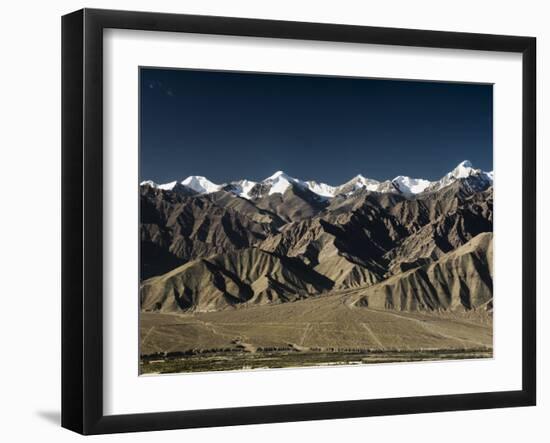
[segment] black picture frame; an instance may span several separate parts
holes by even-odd
[[[157,13],[83,9],[64,16],[62,24],[62,426],[83,434],[95,434],[326,419],[526,406],[536,405],[536,93],[536,39],[532,37],[493,35],[311,23]],[[103,179],[103,88],[103,30],[108,28],[327,41],[522,53],[523,74],[522,121],[523,269],[522,284],[522,390],[510,391],[314,403],[118,415],[104,415],[103,408],[102,276],[103,256]]]

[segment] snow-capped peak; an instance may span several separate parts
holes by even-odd
[[[433,185],[428,189],[431,191],[436,191],[449,185],[460,179],[478,178],[481,186],[487,186],[487,184],[492,184],[493,180],[493,172],[488,173],[478,169],[474,168],[471,162],[466,159],[459,164],[450,172],[440,179],[439,181],[433,182]]]
[[[361,187],[363,187],[370,191],[375,191],[380,183],[379,181],[373,179],[367,178],[360,174],[359,174],[354,178],[356,186]]]
[[[250,192],[257,184],[257,182],[252,181],[244,179],[237,181],[231,183],[232,187],[233,187],[232,192],[241,197],[247,199],[251,199]]]
[[[174,181],[164,184],[157,185],[157,188],[163,190],[172,190],[176,187],[177,183],[177,181]]]
[[[335,194],[340,194],[342,193],[347,194],[351,194],[356,191],[360,189],[366,189],[369,191],[376,191],[381,182],[373,179],[367,178],[360,174],[359,174],[347,182],[341,185],[336,187]]]
[[[279,170],[275,172],[275,173],[263,180],[264,182],[277,179],[280,177],[284,177],[288,178],[287,174],[280,170]]]
[[[314,193],[320,196],[329,198],[334,197],[336,188],[327,184],[314,181],[307,181],[306,184],[307,188]]]
[[[432,182],[428,180],[403,176],[397,176],[393,180],[381,182],[367,178],[360,174],[342,185],[334,186],[312,180],[306,182],[289,176],[285,172],[279,170],[259,183],[244,179],[220,185],[214,183],[202,176],[190,176],[179,183],[175,181],[163,184],[158,184],[151,180],[143,180],[140,184],[164,190],[174,190],[178,186],[182,185],[191,189],[200,194],[216,192],[222,189],[240,197],[248,199],[254,199],[262,196],[267,191],[268,195],[283,194],[293,185],[308,189],[322,198],[331,198],[341,195],[350,195],[361,189],[373,192],[385,193],[389,192],[393,193],[397,192],[410,196],[425,192],[433,192],[443,188],[460,179],[469,179],[470,177],[479,183],[478,188],[485,188],[493,183],[493,171],[485,172],[479,169],[475,169],[470,161],[464,160],[439,180]]]
[[[221,186],[214,183],[202,176],[189,176],[181,182],[181,184],[190,188],[199,193],[210,193],[218,191],[221,189]]]
[[[454,177],[457,178],[466,178],[476,172],[476,171],[473,167],[471,162],[467,160],[463,160],[450,174]]]
[[[168,183],[162,184],[158,184],[152,180],[145,180],[140,183],[141,187],[146,185],[155,188],[163,190],[173,190],[177,184],[177,181],[173,181]]]
[[[302,184],[301,181],[291,177],[282,171],[276,171],[273,175],[263,180],[262,183],[270,185],[268,195],[277,194],[284,194],[289,187],[294,183],[298,184]]]
[[[405,176],[397,176],[392,181],[397,188],[404,194],[412,195],[420,193],[424,191],[431,183],[430,181],[422,179],[418,179],[412,178]]]

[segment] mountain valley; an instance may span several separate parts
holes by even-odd
[[[148,180],[140,183],[140,322],[142,373],[182,371],[176,361],[208,355],[217,357],[188,370],[224,370],[228,356],[244,353],[264,359],[267,351],[275,362],[267,367],[285,367],[285,354],[294,353],[328,355],[326,362],[349,362],[348,353],[357,354],[360,362],[380,362],[380,353],[391,352],[393,361],[414,360],[413,352],[426,353],[421,359],[457,358],[457,352],[467,358],[492,356],[492,285],[493,173],[481,171],[465,160],[438,181],[399,176],[392,180],[380,181],[358,176],[337,187],[316,181],[296,179],[280,171],[260,182],[244,179],[218,185],[199,175],[162,185]],[[308,365],[307,357],[292,365]]]

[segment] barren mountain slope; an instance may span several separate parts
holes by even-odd
[[[259,242],[277,231],[273,219],[253,206],[246,203],[237,207],[231,205],[221,206],[207,196],[183,197],[173,192],[141,187],[141,221],[140,225],[141,247],[141,280],[163,274],[188,261],[198,258],[249,247]]]
[[[431,311],[450,310],[448,311],[479,309],[491,310],[493,294],[492,289],[492,261],[493,257],[492,240],[492,233],[482,233],[472,239],[464,245],[442,256],[435,262],[391,277],[384,281],[365,290],[364,294],[358,299],[357,304],[363,306],[376,309],[386,309],[404,311],[415,311],[424,310]]]
[[[389,274],[397,274],[415,267],[426,264],[459,247],[480,233],[492,231],[493,211],[492,188],[481,195],[477,194],[458,202],[455,208],[441,214],[403,239],[400,244],[385,255],[385,259],[389,260],[387,267]]]
[[[248,248],[243,250],[226,253],[192,261],[160,277],[155,277],[145,281],[141,287],[141,306],[143,310],[169,312],[186,310],[197,311],[208,311],[232,308],[243,303],[252,304],[262,304],[274,302],[290,301],[321,293],[333,287],[332,281],[304,265],[298,259],[282,258],[256,248]]]
[[[257,207],[275,214],[281,219],[287,222],[298,221],[310,218],[316,215],[328,205],[328,202],[323,198],[309,190],[295,185],[291,185],[282,193],[267,194],[252,200]]]
[[[386,279],[418,268],[418,272],[482,233],[492,231],[492,187],[485,174],[466,168],[472,175],[453,177],[460,166],[441,181],[450,181],[444,187],[432,185],[415,194],[402,194],[397,186],[390,192],[370,191],[368,187],[359,188],[350,193],[336,193],[333,198],[321,197],[307,188],[304,182],[289,177],[280,171],[263,182],[251,185],[246,198],[236,194],[232,184],[222,187],[200,178],[213,191],[189,195],[177,191],[179,184],[163,189],[149,185],[141,186],[142,307],[147,310],[210,310],[257,303],[284,302],[337,290],[364,288],[378,284]],[[431,282],[431,274],[422,288],[423,296],[430,297],[428,288],[442,282]],[[416,179],[401,177],[395,183],[418,183]],[[306,287],[299,285],[299,278],[305,279]],[[451,288],[438,288],[447,293],[453,292]]]

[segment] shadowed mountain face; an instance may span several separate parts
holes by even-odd
[[[277,304],[352,291],[357,295],[354,306],[388,310],[419,311],[466,311],[478,309],[492,310],[492,246],[493,200],[492,174],[473,169],[468,162],[464,162],[437,182],[401,177],[381,183],[360,176],[338,187],[298,180],[279,172],[260,183],[245,180],[223,185],[215,185],[203,177],[192,178],[166,185],[143,182],[141,188],[141,290],[140,297],[142,310],[150,312],[204,312],[232,309],[239,307]]]
[[[282,257],[251,247],[243,250],[214,255],[206,259],[194,260],[162,276],[147,280],[142,287],[142,307],[146,310],[160,310],[166,312],[190,309],[205,311],[223,309],[245,303],[256,304],[292,301],[332,289],[333,282],[294,259]]]
[[[483,308],[492,309],[492,233],[481,233],[463,245],[433,261],[426,260],[424,265],[396,275],[369,289],[359,299],[358,304],[372,308],[406,310],[468,310],[476,308]]]
[[[223,190],[215,194],[223,194],[214,197],[210,195],[189,197],[173,191],[165,191],[142,185],[140,199],[141,222],[140,226],[141,248],[141,278],[144,279],[167,272],[175,267],[191,260],[250,247],[258,243],[277,232],[277,227],[281,222],[278,217],[260,209],[243,199],[235,199],[233,195],[227,202]]]

